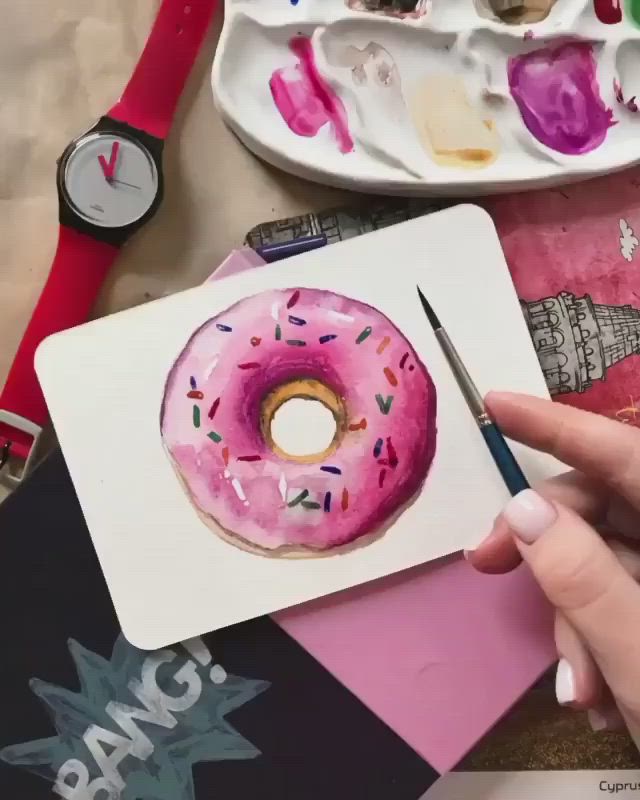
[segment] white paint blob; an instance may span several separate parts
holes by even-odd
[[[323,452],[331,445],[336,433],[336,423],[332,412],[322,403],[316,400],[300,398],[292,398],[281,405],[275,413],[271,422],[271,435],[275,444],[282,450],[292,456],[304,457]]]

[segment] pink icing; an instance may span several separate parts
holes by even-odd
[[[349,132],[347,115],[343,102],[319,73],[314,57],[311,40],[303,35],[292,39],[289,46],[292,51],[299,59],[299,63],[293,67],[277,69],[270,78],[270,87],[274,101],[284,120],[293,132],[303,137],[314,137],[325,124],[330,123],[341,151],[345,154],[353,149],[353,141]]]
[[[308,289],[272,290],[246,299],[208,321],[192,336],[168,376],[161,415],[162,440],[196,507],[228,532],[269,551],[287,545],[300,548],[329,549],[378,530],[415,497],[426,478],[436,447],[436,392],[428,372],[405,337],[386,317],[370,306],[324,291]],[[347,430],[337,450],[326,461],[307,464],[286,460],[273,452],[261,435],[259,420],[263,398],[274,388],[301,377],[321,381],[343,399],[347,415],[346,426],[359,426],[359,430]],[[305,504],[289,505],[306,490]]]
[[[543,144],[556,151],[570,155],[579,155],[597,148],[605,139],[608,129],[615,124],[612,110],[606,107],[600,96],[596,73],[596,64],[591,43],[583,42],[570,42],[554,47],[546,47],[508,59],[508,78],[511,92],[528,130]]]

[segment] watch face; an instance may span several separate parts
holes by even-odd
[[[78,140],[66,159],[63,169],[63,190],[68,201],[78,215],[89,222],[105,228],[120,228],[140,220],[152,206],[159,190],[159,181],[157,168],[150,154],[144,146],[124,136],[107,133],[95,133]]]

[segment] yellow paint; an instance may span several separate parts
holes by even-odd
[[[477,109],[471,105],[462,79],[454,74],[432,75],[423,79],[413,94],[409,104],[412,118],[422,145],[434,161],[443,166],[466,169],[484,169],[498,157],[500,141],[493,120],[483,118]]]

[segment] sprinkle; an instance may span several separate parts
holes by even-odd
[[[282,337],[280,325],[276,325],[275,332],[275,337],[276,341],[280,341]]]
[[[288,318],[290,323],[297,326],[303,326],[307,324],[307,321],[301,318],[293,316],[290,315]]]
[[[288,503],[288,507],[295,507],[308,497],[309,493],[307,489],[305,489],[290,502]]]
[[[208,413],[208,417],[211,421],[214,418],[217,411],[219,407],[221,399],[222,398],[218,397],[214,401]]]
[[[260,337],[253,336],[252,338],[251,336],[250,342],[253,347],[255,347],[259,346],[262,340]]]
[[[298,301],[300,297],[300,291],[296,290],[292,295],[287,303],[287,308],[290,309],[294,307]]]
[[[224,447],[222,451],[223,460],[226,467],[228,465],[229,459],[229,449],[228,447]]]
[[[372,327],[368,326],[360,333],[356,340],[356,344],[360,344],[366,340],[370,336],[372,332]]]
[[[231,476],[231,474],[229,470],[227,469],[225,469],[223,473],[223,475],[225,479],[229,479]]]
[[[193,405],[193,423],[195,428],[199,428],[201,423],[200,409],[197,405]]]
[[[367,426],[367,422],[366,418],[362,418],[359,423],[351,424],[349,426],[349,430],[351,431],[366,430]]]
[[[237,461],[242,462],[251,462],[262,461],[261,456],[256,454],[256,455],[241,456],[237,458]]]
[[[321,508],[320,503],[313,501],[302,501],[301,504],[305,509],[310,510],[317,510]]]
[[[391,441],[391,437],[387,437],[387,454],[388,452],[390,466],[395,469],[398,464],[398,459],[396,451]]]
[[[261,366],[258,362],[247,362],[238,365],[238,369],[246,370],[258,368]]]
[[[347,511],[349,504],[349,496],[348,489],[344,488],[342,493],[341,506],[343,511]]]
[[[382,469],[379,474],[378,482],[379,488],[383,488],[384,483],[387,471],[385,470],[387,469]]]
[[[192,390],[186,395],[190,399],[195,399],[200,400],[204,399],[204,394],[200,391],[196,390]]]
[[[329,491],[325,493],[324,502],[324,511],[328,513],[331,509],[331,503],[332,495]]]
[[[409,356],[409,352],[407,352],[401,357],[400,364],[399,363],[400,369],[404,369],[405,365],[406,362]]]
[[[412,363],[409,367],[409,371],[414,371],[415,367]]]
[[[286,340],[286,344],[292,346],[298,347],[302,347],[306,346],[306,342],[302,340],[290,339],[291,340]]]
[[[279,489],[283,502],[286,502],[287,490],[287,482],[284,473],[281,473],[279,484]]]
[[[355,318],[346,314],[341,313],[331,309],[328,311],[328,315],[337,320],[352,323],[355,321]]]
[[[214,431],[210,431],[207,435],[214,443],[218,443],[222,441],[222,437],[217,433]]]
[[[394,398],[390,394],[385,400],[380,394],[376,394],[376,400],[381,411],[383,415],[388,415],[391,409],[391,406]]]
[[[337,338],[337,335],[332,334],[330,335],[326,335],[322,336],[318,339],[320,344],[324,344]]]
[[[246,496],[244,493],[242,486],[237,478],[234,478],[231,483],[238,497],[242,501],[246,501]]]
[[[382,438],[378,438],[376,442],[375,447],[374,445],[373,455],[376,459],[380,456],[382,449],[384,443]]]
[[[217,325],[216,323],[216,327],[219,331],[226,332],[232,332],[232,327],[231,327],[227,325],[218,323]]]
[[[280,307],[279,303],[275,302],[272,306],[271,313],[272,314],[272,318],[276,321],[278,321],[279,317],[279,311]]]
[[[196,377],[191,376],[190,379],[190,385],[192,390],[196,390],[197,388],[197,384],[195,378]]]
[[[339,475],[343,474],[340,468],[333,466],[322,466],[321,465],[320,470],[331,474]]]
[[[386,348],[387,348],[391,341],[390,337],[389,336],[385,336],[381,341],[376,351],[379,355],[383,353]]]
[[[398,381],[394,373],[389,367],[384,367],[384,373],[386,377],[390,384],[394,387],[398,385]]]
[[[208,380],[215,369],[217,365],[219,360],[219,356],[215,356],[213,360],[212,361],[206,376],[206,380],[208,381]]]

